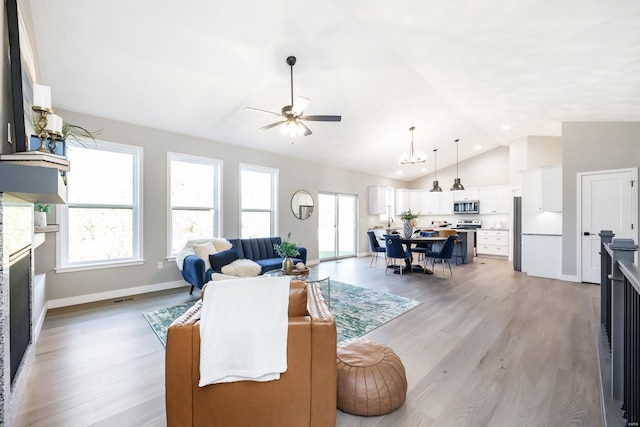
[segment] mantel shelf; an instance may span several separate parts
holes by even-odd
[[[41,233],[58,232],[59,230],[59,225],[57,224],[51,224],[44,227],[34,227],[34,233]]]

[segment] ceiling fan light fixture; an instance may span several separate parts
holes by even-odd
[[[293,93],[293,67],[296,63],[296,58],[293,56],[288,56],[286,61],[290,68],[290,81],[291,101],[290,105],[285,106],[281,109],[281,113],[250,107],[245,107],[245,110],[271,114],[280,117],[281,120],[262,127],[258,130],[267,130],[282,125],[281,130],[282,134],[287,135],[292,138],[301,135],[308,136],[312,134],[311,130],[302,121],[341,122],[341,115],[304,115],[303,113],[309,102],[308,98],[298,96],[294,102]]]
[[[426,162],[426,155],[420,152],[416,154],[414,151],[414,146],[413,133],[415,129],[415,126],[411,126],[409,130],[410,130],[412,135],[411,139],[409,155],[405,153],[401,156],[400,164],[404,165],[405,164],[415,164],[422,163]]]
[[[461,191],[465,191],[465,189],[461,182],[460,178],[456,177],[454,180],[454,183],[450,189],[450,191],[457,192]],[[458,159],[458,147],[459,139],[455,139],[456,145],[456,176],[459,176],[458,171],[459,162]]]

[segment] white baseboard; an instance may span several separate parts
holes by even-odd
[[[310,266],[317,265],[321,262],[320,261],[316,259],[317,260],[307,260],[307,265]]]
[[[41,312],[39,316],[37,321],[34,326],[34,343],[37,341],[45,320],[48,308],[47,309],[47,304],[44,304]]]
[[[564,281],[575,282],[580,282],[577,275],[569,275],[561,274],[561,275],[560,279]]]
[[[369,250],[369,252],[363,252],[357,253],[357,257],[368,257],[372,256],[372,254]]]
[[[184,287],[189,287],[188,283],[182,280],[175,281],[136,287],[120,289],[112,291],[103,292],[83,295],[72,297],[53,300],[49,300],[46,305],[48,309],[64,307],[98,301],[113,299],[133,295],[153,292]]]

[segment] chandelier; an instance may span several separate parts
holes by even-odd
[[[411,131],[411,139],[409,155],[404,152],[399,163],[403,165],[406,164],[413,164],[422,163],[426,162],[426,157],[423,153],[419,153],[415,154],[414,151],[414,142],[413,137],[415,126],[411,126],[409,130]]]

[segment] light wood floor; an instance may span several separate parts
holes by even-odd
[[[594,324],[599,308],[599,286],[528,277],[513,270],[507,261],[476,257],[473,264],[453,266],[453,277],[443,278],[441,267],[436,265],[436,276],[384,274],[382,257],[376,267],[369,267],[369,258],[351,259],[321,263],[320,268],[331,271],[332,279],[416,299],[424,303],[365,336],[390,346],[400,357],[406,367],[409,388],[405,405],[393,413],[382,417],[362,418],[338,412],[337,426],[602,426]],[[190,300],[188,292],[180,290],[144,295],[124,303],[96,303],[50,311],[36,347],[36,355],[15,426],[164,426],[164,348],[140,313]]]

